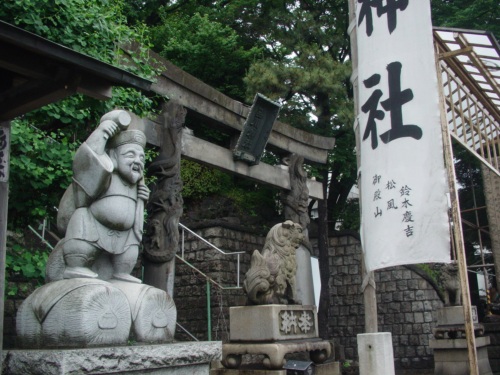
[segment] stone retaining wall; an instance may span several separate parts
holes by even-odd
[[[202,242],[192,235],[184,235],[184,259],[217,283],[228,289],[221,289],[212,284],[210,286],[212,340],[227,340],[229,327],[229,306],[243,306],[246,301],[245,295],[241,289],[234,289],[237,285],[237,255],[224,255]],[[178,322],[199,340],[208,340],[207,284],[206,278],[179,260],[176,266],[176,274],[174,298],[178,311]],[[246,252],[240,255],[240,286],[249,266],[251,254],[255,249],[262,249],[264,242],[264,235],[247,234],[244,230],[230,229],[220,226],[206,228],[201,228],[195,231],[211,243],[225,252]]]
[[[394,346],[394,356],[397,369],[427,369],[433,367],[433,358],[432,351],[428,345],[436,319],[433,313],[443,305],[436,291],[429,282],[412,270],[402,267],[393,267],[375,272],[376,292],[377,297],[379,332],[391,332]],[[360,292],[362,283],[361,270],[361,248],[359,240],[355,236],[332,236],[329,241],[331,279],[330,284],[331,293],[330,306],[330,334],[344,349],[346,358],[357,358],[357,348],[356,335],[363,332],[364,326],[364,314],[363,297]]]
[[[494,375],[500,375],[500,322],[493,323],[484,323],[485,329],[485,336],[490,336],[490,344],[488,347],[488,352],[489,362]]]
[[[430,283],[411,270],[403,267],[396,267],[376,272],[379,330],[392,333],[395,351],[394,355],[397,368],[404,369],[433,368],[432,353],[428,346],[428,341],[435,323],[434,311],[443,305]],[[357,359],[356,335],[363,332],[364,324],[363,298],[360,292],[361,281],[360,268],[361,251],[359,241],[352,235],[339,235],[330,237],[330,265],[331,275],[330,322],[329,331],[331,336],[338,344],[343,346],[347,359]],[[178,311],[178,322],[201,341],[208,339],[207,284],[205,278],[187,265],[177,261],[174,297]],[[235,255],[225,257],[190,235],[185,235],[184,240],[184,258],[216,282],[226,287],[235,287],[237,283],[236,273],[237,263]],[[249,266],[250,256],[254,249],[263,249],[265,234],[248,233],[242,228],[219,226],[196,229],[196,232],[226,252],[245,251],[241,258],[240,271],[241,283]],[[228,317],[229,306],[241,306],[245,304],[246,297],[241,289],[228,289],[222,290],[212,285],[210,289],[211,339],[225,341],[228,337],[229,324]],[[11,348],[14,340],[15,313],[23,298],[22,294],[17,300],[8,300],[6,306],[4,347]],[[178,340],[192,340],[178,329],[176,336]]]

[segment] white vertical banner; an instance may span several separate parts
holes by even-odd
[[[357,24],[359,95],[359,117],[361,164],[361,194],[362,218],[361,235],[366,266],[368,271],[396,265],[435,262],[450,262],[450,239],[448,222],[447,181],[443,154],[438,87],[435,63],[429,0],[357,0],[356,18]]]

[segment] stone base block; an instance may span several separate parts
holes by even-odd
[[[90,374],[123,374],[138,375],[142,374],[155,375],[205,375],[209,373],[211,361],[221,360],[221,342],[193,342],[189,343],[175,343],[159,345],[150,345],[60,350],[7,350],[2,352],[3,373],[13,375],[57,375]]]
[[[469,365],[467,343],[466,339],[430,339],[429,346],[434,350],[435,375],[469,375]],[[489,337],[476,337],[477,358],[480,375],[493,375],[488,358],[487,346],[490,342]]]
[[[285,355],[290,353],[309,352],[311,361],[317,364],[325,362],[332,354],[332,346],[330,342],[317,339],[315,340],[286,341],[270,343],[233,343],[223,344],[222,349],[222,363],[227,368],[238,369],[242,362],[242,356],[246,354],[255,355],[264,355],[263,364],[267,369],[281,369],[285,363]]]
[[[447,306],[437,310],[437,325],[461,325],[465,324],[464,317],[464,306]],[[472,317],[473,323],[478,323],[478,319],[477,310],[476,306],[472,306],[471,311],[472,309]]]
[[[316,363],[314,375],[341,375],[340,364],[339,362],[329,362],[331,363],[317,364]]]
[[[448,306],[437,310],[437,325],[433,330],[433,334],[436,339],[444,339],[442,338],[456,339],[465,338],[465,323],[463,306]],[[472,318],[475,337],[484,335],[484,326],[478,323],[477,309],[476,306],[472,306]]]
[[[317,326],[317,314],[315,306],[288,305],[261,305],[257,306],[230,307],[230,342],[266,342],[288,340],[306,339],[318,337]]]
[[[379,332],[377,333],[370,333],[358,334],[357,338],[359,358],[359,366],[360,374],[383,375],[395,375],[394,364],[394,359],[392,341],[392,336],[390,332]]]
[[[242,367],[238,369],[229,369],[225,368],[222,365],[213,367],[210,371],[210,375],[286,375],[287,371],[284,369],[273,370],[265,369],[258,369],[246,368]],[[314,368],[314,375],[341,375],[340,366],[340,362],[329,362],[331,363],[316,364]]]

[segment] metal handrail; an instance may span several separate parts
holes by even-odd
[[[199,341],[194,335],[190,333],[187,329],[177,322],[176,321],[176,326],[178,327],[186,334],[195,341]]]
[[[231,252],[227,252],[219,248],[208,241],[181,223],[179,223],[179,227],[182,229],[181,244],[181,256],[176,255],[176,257],[198,272],[204,277],[215,285],[222,289],[237,289],[241,288],[240,283],[240,255],[246,253],[243,251]],[[184,259],[184,253],[185,245],[184,247],[185,239],[185,230],[201,241],[206,244],[220,253],[224,255],[237,255],[237,287],[224,287],[219,284]]]
[[[182,230],[181,243],[181,257],[177,253],[175,257],[205,278],[206,282],[207,308],[207,319],[208,325],[207,329],[208,335],[208,341],[212,340],[211,311],[211,301],[210,303],[211,289],[210,284],[213,284],[223,290],[241,289],[240,284],[240,255],[245,253],[244,251],[234,252],[225,252],[179,222],[179,226]],[[191,234],[197,239],[208,245],[223,255],[237,255],[237,287],[225,287],[218,283],[185,259],[184,260],[185,246],[185,230]]]

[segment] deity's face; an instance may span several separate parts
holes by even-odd
[[[116,170],[124,180],[131,184],[136,184],[143,176],[145,155],[142,147],[137,144],[126,144],[118,147],[111,152],[111,157],[114,158]]]

